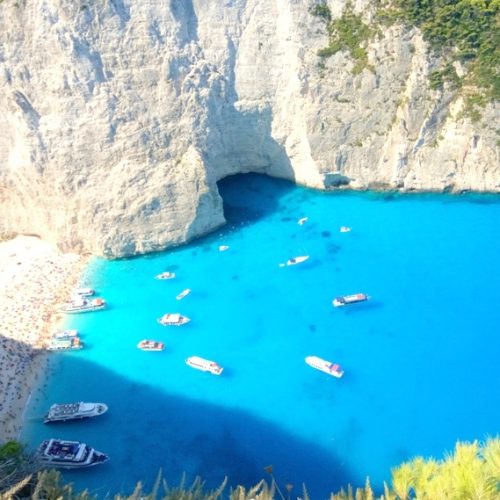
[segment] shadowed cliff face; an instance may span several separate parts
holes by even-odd
[[[428,90],[428,74],[435,66],[418,34],[393,26],[368,46],[371,68],[354,77],[348,53],[336,53],[320,70],[316,53],[326,42],[325,26],[308,12],[308,3],[295,1],[233,0],[224,3],[199,0],[136,3],[125,0],[96,4],[89,2],[27,0],[0,3],[0,232],[34,232],[66,249],[76,249],[110,257],[142,253],[180,244],[224,224],[222,202],[215,183],[227,175],[255,171],[318,188],[340,184],[356,189],[379,187],[433,190],[500,190],[500,180],[494,124],[499,119],[495,107],[485,109],[483,123],[474,125],[459,117],[461,105],[448,94]],[[329,1],[333,15],[340,15],[342,2]],[[358,3],[368,17],[370,1]]]

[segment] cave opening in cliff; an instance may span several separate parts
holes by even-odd
[[[250,223],[257,221],[276,211],[282,209],[281,198],[294,188],[294,184],[286,180],[274,178],[263,174],[250,173],[227,176],[217,183],[220,196],[222,197],[223,203],[224,216],[228,225],[238,225]]]

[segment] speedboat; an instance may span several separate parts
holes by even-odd
[[[316,356],[309,356],[305,358],[305,362],[312,367],[319,370],[324,372],[332,376],[339,378],[343,376],[344,372],[339,365],[330,362]]]
[[[296,265],[305,261],[309,259],[309,258],[308,254],[307,256],[299,256],[293,257],[287,260],[286,264],[287,266],[291,266]]]
[[[180,326],[189,322],[190,318],[183,316],[178,313],[167,313],[162,316],[162,317],[158,319],[158,323],[159,323],[164,326],[171,325]]]
[[[162,342],[151,340],[142,340],[138,343],[137,347],[142,350],[145,351],[162,351],[164,348],[164,343]]]
[[[85,296],[90,296],[94,295],[95,292],[96,291],[91,288],[87,287],[81,287],[83,288],[78,288],[74,290],[73,289],[72,295],[77,296],[82,296],[87,297]]]
[[[225,245],[220,245],[218,249],[220,250],[218,251],[227,251],[229,248],[229,246]]]
[[[162,280],[166,280],[175,278],[175,273],[171,272],[164,272],[155,276],[155,279]]]
[[[51,467],[71,469],[85,468],[106,462],[110,458],[103,453],[98,451],[84,443],[76,441],[71,441],[56,439],[49,439],[43,441],[39,447],[37,454],[39,459],[45,467]]]
[[[44,423],[59,422],[96,417],[105,413],[108,409],[107,405],[100,403],[94,403],[76,402],[78,403],[60,404],[53,404],[50,408],[44,420]]]
[[[104,299],[100,298],[91,299],[91,300],[78,296],[80,297],[73,297],[71,302],[65,304],[60,308],[61,312],[69,314],[81,313],[95,311],[103,309],[106,307],[106,303]]]
[[[191,289],[187,288],[188,289],[185,289],[176,296],[176,299],[179,300],[183,299],[185,297],[191,292]]]
[[[332,302],[334,307],[339,307],[351,304],[368,300],[370,298],[368,295],[361,293],[355,294],[336,297]]]
[[[351,231],[351,228],[347,226],[341,226],[339,231],[342,233],[346,233]]]
[[[202,371],[209,372],[215,375],[219,375],[223,372],[223,368],[215,362],[196,356],[192,356],[186,359],[186,364],[191,367]]]
[[[83,343],[78,336],[73,337],[63,338],[53,338],[49,344],[46,349],[50,351],[78,350],[83,349]]]
[[[66,330],[58,331],[54,332],[53,337],[55,339],[66,339],[70,338],[77,337],[79,333],[78,330],[74,329],[70,329]]]
[[[300,218],[298,221],[298,224],[301,225],[302,225],[306,222],[308,221],[308,217],[302,217],[304,218]]]

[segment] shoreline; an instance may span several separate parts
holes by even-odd
[[[90,258],[72,253],[63,253],[44,241],[32,236],[18,236],[14,239],[0,242],[0,392],[1,396],[0,409],[0,420],[3,424],[0,429],[0,445],[8,440],[19,439],[29,399],[38,385],[42,383],[47,373],[49,354],[43,349],[55,330],[61,325],[64,315],[57,310],[57,305],[68,300],[72,290],[79,284]]]

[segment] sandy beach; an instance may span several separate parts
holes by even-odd
[[[43,350],[53,333],[61,323],[64,316],[58,312],[57,305],[67,301],[72,291],[76,286],[85,285],[81,280],[89,257],[71,253],[62,253],[49,244],[35,237],[20,236],[0,243],[0,420],[0,444],[11,439],[17,439],[22,427],[24,410],[34,386],[44,379],[47,365],[48,353]]]

